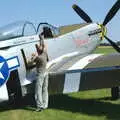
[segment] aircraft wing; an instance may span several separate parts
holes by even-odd
[[[87,90],[91,90],[103,88],[109,88],[120,85],[120,54],[117,53],[115,54],[116,53],[108,55],[98,54],[93,54],[84,56],[84,55],[77,56],[75,57],[65,58],[58,63],[53,65],[49,70],[50,75],[49,84],[49,91],[52,93],[67,93],[80,91]]]

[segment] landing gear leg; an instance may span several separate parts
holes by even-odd
[[[113,100],[116,100],[120,98],[120,87],[114,87],[112,88],[111,89],[111,95]]]
[[[21,97],[22,97],[21,88],[19,77],[18,72],[19,71],[15,70],[10,73],[10,77],[7,83],[8,92],[9,96],[9,103],[13,105],[20,103]]]

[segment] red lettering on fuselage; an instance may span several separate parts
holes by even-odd
[[[74,41],[76,45],[76,46],[80,46],[84,45],[88,43],[88,40],[84,40],[76,39]]]

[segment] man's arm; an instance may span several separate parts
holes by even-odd
[[[35,67],[36,66],[36,62],[35,62],[37,57],[36,54],[33,53],[31,58],[32,59],[28,60],[27,64],[28,62],[28,68],[31,69]]]

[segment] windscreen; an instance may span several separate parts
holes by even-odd
[[[18,22],[14,22],[16,23],[9,24],[5,26],[0,28],[0,41],[11,39],[23,36],[32,35],[36,34],[36,30],[33,24],[29,22],[25,21],[20,21]]]

